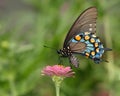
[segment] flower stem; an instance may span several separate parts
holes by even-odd
[[[60,96],[60,87],[56,82],[55,86],[56,90],[56,96]]]
[[[56,92],[56,96],[60,96],[60,85],[64,78],[62,77],[57,76],[53,76],[52,79],[55,84]]]

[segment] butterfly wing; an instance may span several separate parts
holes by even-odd
[[[88,32],[95,33],[96,31],[96,25],[97,13],[97,9],[95,7],[91,7],[87,9],[76,19],[76,20],[70,29],[65,39],[64,43],[63,48],[65,48],[70,44],[68,43],[72,43],[70,41],[73,37],[81,32]]]

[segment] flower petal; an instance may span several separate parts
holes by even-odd
[[[56,65],[52,66],[47,66],[41,71],[43,75],[47,75],[52,77],[53,76],[67,77],[70,77],[74,75],[74,73],[70,67],[66,67],[61,65]]]

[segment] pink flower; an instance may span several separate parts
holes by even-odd
[[[47,66],[42,70],[42,74],[45,75],[52,76],[50,77],[54,76],[65,77],[70,77],[74,75],[74,73],[70,67],[66,67],[62,65],[54,65],[52,66]]]

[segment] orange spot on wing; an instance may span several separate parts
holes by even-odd
[[[94,46],[97,47],[98,47],[98,43],[95,43]]]
[[[95,54],[94,50],[93,52],[92,50],[91,55],[94,56]]]
[[[91,38],[87,35],[83,38],[85,38],[85,40],[89,40]]]
[[[96,52],[99,52],[99,48],[96,48]]]
[[[81,41],[81,36],[77,35],[75,36],[75,40],[79,41],[80,39]]]
[[[91,43],[94,43],[95,41],[94,37],[93,39],[92,37],[90,40]]]
[[[85,53],[86,57],[89,57],[90,54],[89,53]]]

